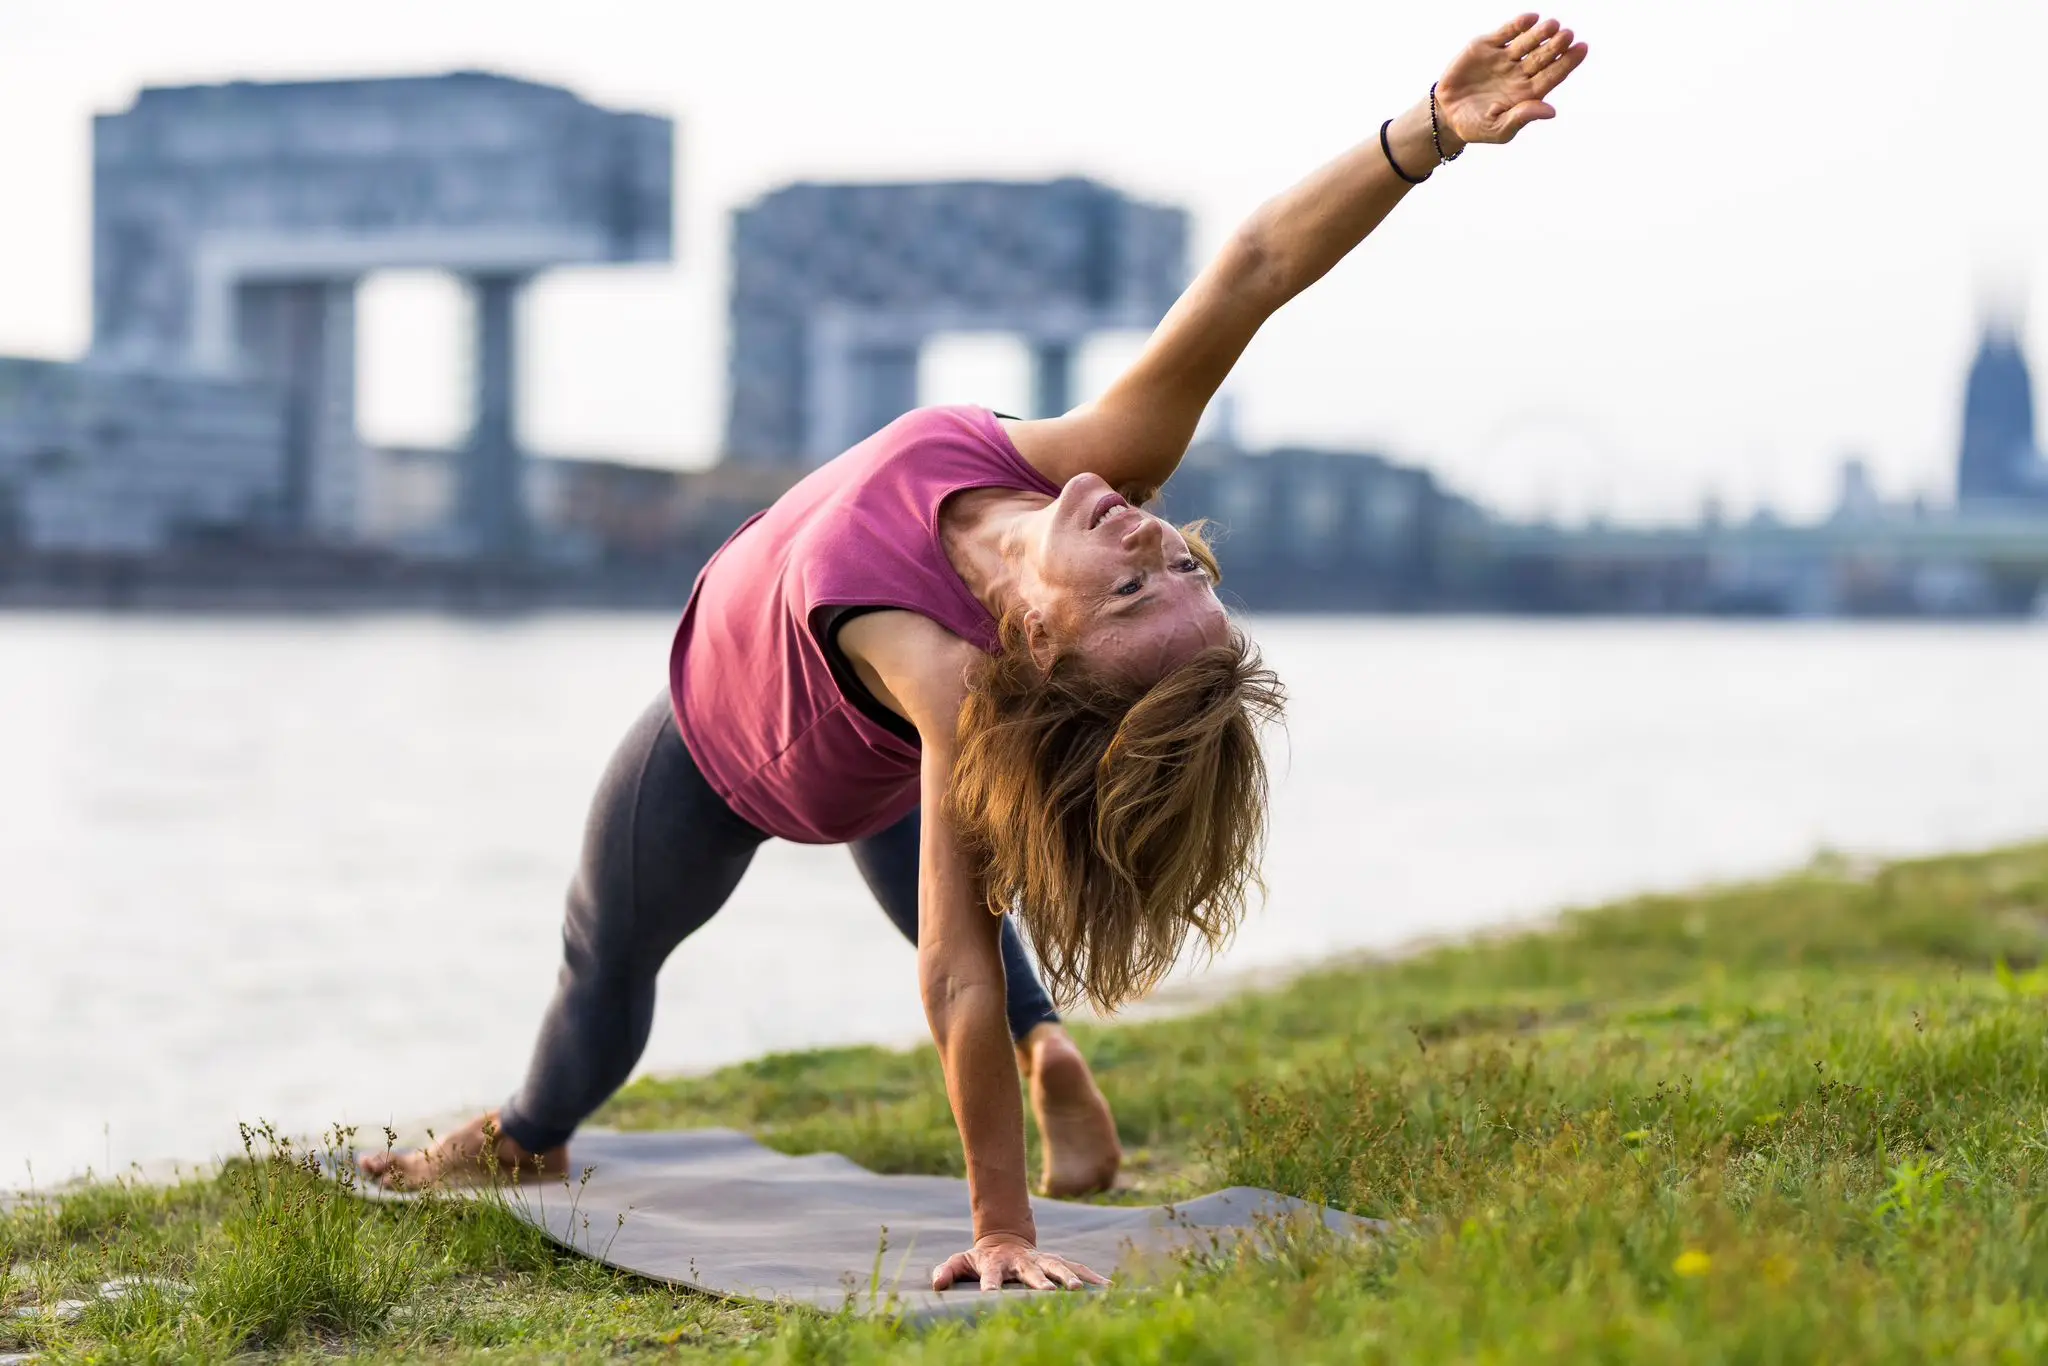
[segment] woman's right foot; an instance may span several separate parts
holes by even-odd
[[[386,1151],[359,1155],[358,1165],[364,1176],[375,1185],[392,1190],[417,1191],[442,1187],[567,1176],[568,1150],[565,1144],[535,1155],[498,1130],[497,1111],[491,1111],[434,1140],[426,1149],[403,1152]]]
[[[1047,1196],[1070,1197],[1109,1190],[1120,1168],[1122,1155],[1112,1112],[1078,1047],[1058,1024],[1046,1024],[1034,1029],[1017,1049],[1020,1067],[1029,1081],[1030,1098],[1041,1135],[1044,1161],[1039,1191]]]

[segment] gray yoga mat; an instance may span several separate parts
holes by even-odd
[[[972,1243],[967,1184],[956,1178],[875,1174],[836,1154],[785,1156],[734,1130],[708,1129],[676,1132],[581,1132],[572,1150],[577,1169],[571,1180],[522,1185],[507,1193],[511,1209],[576,1252],[647,1277],[724,1296],[838,1309],[851,1302],[862,1310],[889,1309],[916,1316],[966,1314],[1034,1292],[1013,1286],[998,1294],[971,1287],[940,1292],[928,1289],[931,1267]],[[1274,1218],[1315,1217],[1339,1233],[1367,1234],[1386,1226],[1255,1188],[1234,1187],[1174,1206],[1106,1206],[1047,1199],[1034,1200],[1039,1246],[1111,1276],[1145,1258],[1249,1229]]]

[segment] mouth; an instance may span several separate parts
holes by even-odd
[[[1107,520],[1120,509],[1128,508],[1129,504],[1122,496],[1113,491],[1104,495],[1098,500],[1090,514],[1088,529],[1093,530]]]

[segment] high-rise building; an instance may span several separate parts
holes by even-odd
[[[2015,329],[2009,322],[1997,321],[1986,327],[1967,380],[1957,481],[1958,503],[1967,510],[2030,503],[2048,507],[2048,473],[2036,444],[2033,401],[2028,366]]]

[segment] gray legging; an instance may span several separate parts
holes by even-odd
[[[665,692],[640,716],[608,764],[589,813],[580,865],[569,891],[563,937],[565,959],[522,1086],[500,1111],[501,1130],[532,1153],[558,1146],[624,1082],[646,1046],[652,1023],[657,972],[670,952],[725,904],[766,835],[734,814],[701,776],[679,735]],[[915,945],[918,907],[919,819],[915,811],[895,826],[850,846],[857,866],[889,917]],[[1010,1031],[1019,1041],[1035,1026],[1059,1019],[1008,917],[1001,930]]]

